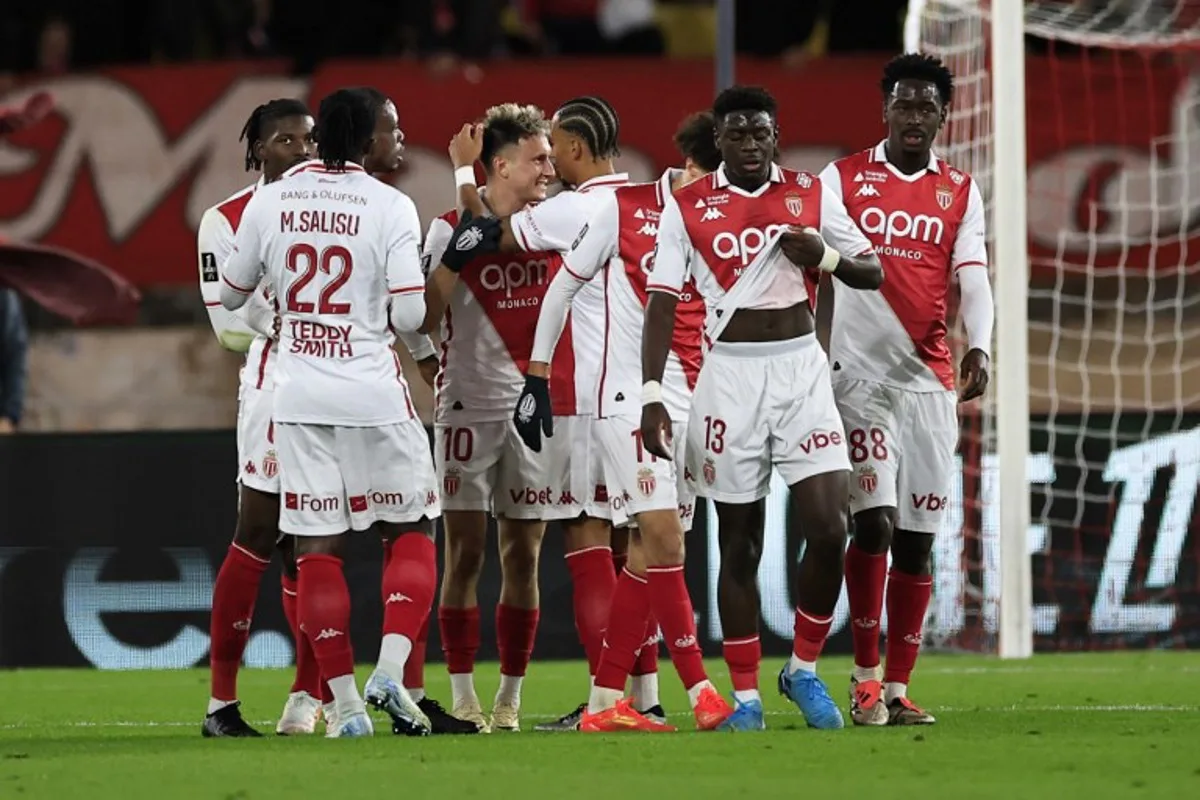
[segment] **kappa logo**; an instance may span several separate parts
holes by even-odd
[[[701,222],[708,222],[727,218],[717,207],[708,207],[705,212],[701,217]]]
[[[674,644],[677,649],[687,649],[696,646],[697,642],[696,638],[693,634],[688,634],[676,640]]]
[[[875,618],[855,618],[853,621],[854,626],[859,629],[868,630],[876,628],[879,624],[879,620]]]
[[[398,603],[402,603],[406,602],[411,603],[413,602],[412,598],[400,592],[392,592],[386,599],[385,604]]]
[[[645,222],[638,231],[639,235],[652,236],[656,236],[658,231],[657,226],[654,222]]]
[[[238,631],[249,631],[251,627],[251,620],[249,619],[236,620],[232,625],[233,628]]]
[[[317,640],[331,639],[340,636],[344,636],[344,632],[330,628],[323,628],[314,638]]]
[[[863,184],[854,195],[856,197],[880,197],[879,190],[872,184]]]

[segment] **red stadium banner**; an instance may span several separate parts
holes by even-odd
[[[712,101],[711,64],[704,62],[611,60],[496,63],[475,83],[462,76],[436,77],[410,61],[330,62],[309,78],[288,77],[283,63],[226,64],[120,69],[61,78],[21,90],[49,89],[58,103],[49,120],[0,142],[0,237],[62,246],[109,265],[140,287],[185,284],[195,281],[194,236],[202,211],[252,180],[242,171],[243,147],[236,139],[254,105],[277,96],[301,97],[312,103],[339,85],[373,84],[396,99],[408,145],[407,166],[395,183],[414,197],[426,221],[451,203],[453,182],[445,148],[453,132],[489,105],[505,101],[536,103],[550,110],[569,97],[596,92],[610,100],[621,115],[622,166],[636,179],[648,180],[676,160],[670,135],[682,117]],[[1032,57],[1028,60],[1030,236],[1037,269],[1107,267],[1168,273],[1182,268],[1188,243],[1196,247],[1191,208],[1180,202],[1187,154],[1173,151],[1200,140],[1195,105],[1200,90],[1183,63]],[[874,143],[883,133],[878,84],[881,58],[819,60],[798,73],[767,62],[739,65],[740,81],[765,85],[779,97],[783,161],[789,166],[818,170],[830,159]]]

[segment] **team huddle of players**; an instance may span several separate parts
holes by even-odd
[[[296,676],[276,732],[309,734],[323,715],[327,737],[372,735],[368,705],[389,715],[394,732],[412,735],[520,730],[521,691],[538,624],[538,559],[547,520],[559,521],[572,580],[575,619],[592,678],[587,703],[536,730],[673,732],[658,698],[657,660],[661,640],[685,688],[698,730],[761,730],[758,568],[772,470],[788,484],[806,547],[796,571],[794,650],[776,680],[811,728],[843,728],[843,715],[815,670],[845,579],[855,644],[848,713],[857,725],[931,724],[935,719],[906,696],[931,592],[931,551],[954,472],[958,404],[986,391],[993,317],[981,193],[973,180],[931,151],[952,99],[953,77],[937,59],[910,53],[889,62],[881,83],[886,139],[812,174],[779,167],[776,102],[759,87],[731,87],[677,130],[680,166],[643,185],[614,170],[620,124],[615,110],[598,96],[569,99],[547,119],[535,106],[498,105],[451,139],[458,207],[435,219],[423,239],[414,203],[378,177],[398,169],[403,138],[394,104],[372,89],[341,89],[322,100],[315,122],[299,101],[277,100],[257,108],[244,129],[248,169],[262,169],[262,179],[206,212],[199,231],[201,289],[221,344],[248,354],[241,376],[238,423],[240,504],[237,530],[213,591],[210,704],[202,729],[205,736],[258,736],[241,715],[236,683],[261,578],[276,548],[284,552],[283,603],[296,643]],[[697,495],[715,502],[720,542],[719,610],[733,696],[721,694],[706,675],[684,573],[685,541]],[[350,599],[342,568],[347,532],[373,529],[381,535],[383,626],[377,666],[359,693],[349,635]],[[489,714],[472,681],[481,623],[476,595],[490,515],[497,521],[503,586],[495,615],[501,677]],[[437,616],[453,696],[449,712],[424,692],[425,651],[437,580],[433,522],[443,519],[445,565]],[[394,343],[399,337],[436,393],[433,448],[414,410]],[[945,337],[953,282],[969,346],[956,371]],[[817,340],[817,316],[830,323],[827,345]],[[888,635],[881,659],[880,625],[886,598]]]

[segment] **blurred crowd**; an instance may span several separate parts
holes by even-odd
[[[112,64],[175,62],[208,59],[285,57],[302,73],[329,57],[402,56],[425,59],[436,65],[495,58],[552,55],[662,55],[682,57],[711,55],[715,39],[715,0],[331,0],[52,0],[14,4],[0,19],[0,73],[48,75]],[[739,0],[737,4],[737,46],[743,54],[782,59],[794,65],[823,52],[894,51],[900,46],[905,0]]]

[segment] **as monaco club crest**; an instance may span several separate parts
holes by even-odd
[[[278,463],[276,453],[273,449],[267,451],[264,456],[262,463],[262,471],[264,476],[268,479],[272,479],[277,475],[278,469]]]
[[[637,479],[638,489],[644,497],[650,497],[654,492],[656,488],[656,479],[653,472],[650,468],[641,468],[637,474]]]
[[[943,210],[948,210],[953,201],[953,191],[948,187],[944,186],[940,186],[935,189],[936,200],[939,206]]]
[[[706,484],[710,486],[715,482],[716,475],[715,462],[710,458],[706,458],[703,464],[702,469],[703,478]]]
[[[458,469],[454,467],[450,467],[445,472],[443,483],[443,490],[446,495],[451,497],[456,495],[460,487],[460,473]]]
[[[870,495],[874,493],[877,487],[878,480],[876,471],[873,467],[865,466],[859,470],[858,482],[861,489],[864,493]]]
[[[803,200],[798,194],[790,193],[785,198],[785,205],[788,211],[795,217],[800,217],[803,210]]]

